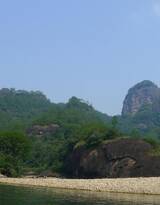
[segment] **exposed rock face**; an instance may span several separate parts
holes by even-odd
[[[141,140],[125,139],[120,139],[101,145],[97,148],[93,149],[86,149],[82,146],[74,150],[68,162],[70,169],[70,176],[77,178],[99,178],[108,177],[112,178],[121,177],[127,177],[156,176],[160,176],[160,157],[154,157],[149,154],[152,148],[151,145]]]
[[[36,125],[32,126],[30,129],[29,128],[27,132],[29,136],[41,137],[48,134],[53,134],[59,129],[59,125],[55,124],[52,124],[48,125],[43,125],[45,126],[40,125]]]
[[[160,90],[155,84],[150,81],[149,81],[146,80],[140,83],[139,83],[133,87],[129,90],[127,95],[124,101],[122,113],[123,117],[125,115],[133,115],[137,113],[142,107],[146,105],[150,107],[153,111],[160,112]]]

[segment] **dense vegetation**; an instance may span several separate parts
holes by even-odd
[[[73,97],[65,104],[62,103],[58,104],[51,103],[41,92],[33,92],[19,91],[12,89],[2,89],[0,92],[0,172],[8,176],[17,176],[30,171],[39,174],[46,170],[55,173],[65,174],[65,162],[72,151],[79,146],[83,145],[89,148],[96,146],[108,140],[123,137],[122,130],[126,132],[126,136],[130,135],[133,137],[142,137],[143,133],[135,128],[134,123],[138,120],[142,121],[147,119],[147,115],[144,110],[143,110],[133,118],[110,117],[102,113],[97,111],[88,103],[80,99]],[[154,153],[158,153],[155,150],[159,150],[159,146],[154,146]],[[152,128],[150,134],[152,136]],[[157,117],[154,121],[157,122]]]
[[[22,168],[24,164],[24,162],[27,158],[27,156],[29,153],[30,146],[30,142],[28,138],[22,133],[10,132],[2,132],[4,133],[0,133],[0,172],[5,175],[10,176],[17,176],[21,174],[22,172]]]
[[[158,112],[154,112],[151,108],[150,106],[144,106],[133,116],[121,116],[117,119],[119,119],[119,129],[120,129],[124,132],[129,134],[130,135],[135,134],[140,136],[144,136],[151,137],[156,139],[160,139],[160,113]]]
[[[31,123],[33,119],[40,115],[42,113],[48,110],[51,104],[49,100],[42,93],[38,91],[34,92],[33,91],[29,92],[22,90],[18,90],[4,88],[0,90],[0,130],[10,130],[19,129],[23,130]]]

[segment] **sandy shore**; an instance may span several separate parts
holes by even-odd
[[[156,194],[160,195],[160,177],[156,177],[154,178],[135,178],[115,179],[69,179],[49,178],[38,178],[34,179],[30,178],[0,178],[0,183],[11,184],[9,185],[37,186],[50,187],[67,189],[82,190],[95,191],[108,192],[125,193],[146,194]]]

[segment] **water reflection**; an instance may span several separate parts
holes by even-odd
[[[0,185],[0,205],[70,205],[74,204],[81,205],[98,205],[100,204],[109,205],[159,205],[160,203],[160,196],[156,195],[145,195],[125,194],[121,194],[101,192],[78,191],[72,190],[67,190],[48,188],[26,187]]]

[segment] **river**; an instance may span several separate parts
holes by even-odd
[[[160,196],[152,195],[146,195],[126,194],[121,194],[101,192],[93,192],[81,191],[67,190],[48,188],[27,187],[13,186],[4,185],[0,185],[0,205],[75,205],[73,204],[80,205],[159,205],[160,203]]]

